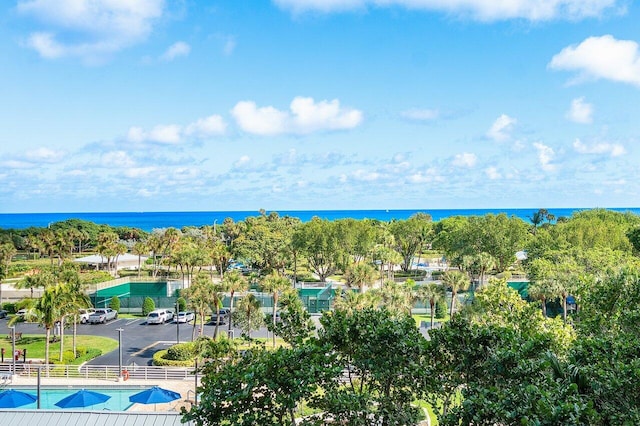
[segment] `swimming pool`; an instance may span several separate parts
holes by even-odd
[[[84,410],[99,410],[124,411],[133,405],[129,400],[130,396],[147,388],[101,388],[87,387],[86,389],[111,396],[111,398],[103,403],[84,408]],[[75,387],[71,388],[67,387],[62,388],[42,387],[40,395],[41,401],[40,409],[47,409],[60,410],[61,408],[55,405],[55,403],[83,388]],[[14,389],[34,395],[37,395],[37,389],[30,387],[15,387]],[[18,407],[21,409],[37,409],[37,401],[31,404]],[[83,408],[73,408],[73,410],[83,410]],[[6,390],[6,387],[1,390]]]

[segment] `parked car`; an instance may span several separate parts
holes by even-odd
[[[84,324],[88,322],[89,320],[89,316],[96,312],[95,311],[94,309],[90,308],[91,309],[80,309],[79,312],[79,317],[80,323]]]
[[[230,313],[230,309],[226,308],[221,308],[218,313],[216,312],[212,312],[211,318],[210,322],[215,325],[216,323],[220,325],[228,323],[227,322],[228,317],[229,319]]]
[[[181,323],[187,323],[194,320],[195,316],[194,312],[188,311],[181,311],[175,316],[174,317],[174,322]]]
[[[174,315],[172,310],[167,309],[157,309],[147,314],[146,324],[162,324],[173,319]]]
[[[1,310],[0,308],[0,319],[5,318],[7,317],[8,313],[6,310]]]
[[[116,319],[118,315],[117,311],[110,308],[102,308],[100,309],[96,309],[94,313],[90,314],[88,318],[88,322],[92,324],[103,323]]]

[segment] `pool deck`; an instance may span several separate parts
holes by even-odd
[[[108,388],[138,387],[142,389],[148,388],[155,385],[180,393],[181,398],[172,402],[160,404],[143,404],[135,403],[126,411],[167,411],[180,412],[182,407],[189,409],[192,403],[188,398],[193,399],[195,383],[193,379],[189,380],[138,380],[130,379],[125,382],[121,382],[109,380],[91,379],[53,378],[46,378],[42,377],[40,381],[41,386],[54,387],[95,388],[95,387]],[[6,384],[7,387],[37,387],[37,378],[14,376],[12,381]]]

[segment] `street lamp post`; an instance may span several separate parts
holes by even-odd
[[[12,375],[16,375],[16,341],[15,330],[15,326],[11,326],[10,329],[11,329],[12,347],[11,358],[12,356]]]
[[[118,340],[119,360],[119,364],[118,381],[122,381],[123,379],[122,356],[122,333],[123,329],[121,328],[117,328],[118,334]]]

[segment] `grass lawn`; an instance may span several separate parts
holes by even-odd
[[[415,321],[417,326],[419,327],[421,322],[424,321],[430,324],[431,318],[430,314],[413,314],[412,316]],[[436,318],[438,317],[434,318],[434,323],[439,323],[449,321],[449,318]]]
[[[16,341],[16,349],[22,350],[27,348],[27,360],[32,359],[45,359],[45,337],[41,335],[31,335],[27,334],[22,336],[21,340]],[[115,339],[97,336],[82,335],[78,335],[76,339],[76,346],[88,349],[96,348],[101,350],[103,354],[110,352],[118,348],[118,343]],[[4,336],[0,337],[0,347],[5,349],[5,359],[11,359],[12,341]],[[50,343],[50,359],[58,359],[60,342]],[[73,338],[71,334],[65,334],[64,343],[65,350],[72,350]]]
[[[238,350],[245,350],[254,347],[258,346],[258,344],[264,344],[265,348],[268,349],[273,348],[272,338],[253,338],[253,344],[251,345],[244,339],[240,338],[236,338],[233,340],[239,343]],[[281,337],[276,337],[276,347],[290,347]]]

